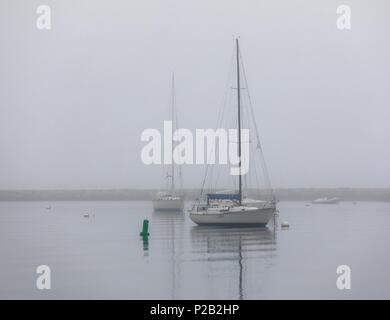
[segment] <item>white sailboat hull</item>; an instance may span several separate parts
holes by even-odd
[[[199,225],[229,225],[252,226],[260,226],[265,227],[268,223],[272,217],[275,211],[275,207],[268,207],[270,208],[265,208],[248,211],[242,211],[217,213],[197,212],[190,212],[190,217],[192,221]]]
[[[157,199],[153,200],[153,207],[155,211],[182,211],[184,207],[184,202],[183,198],[178,198],[180,199]]]
[[[258,200],[247,198],[242,200],[242,204],[246,206],[255,207],[261,209],[267,206],[267,201],[262,200]]]

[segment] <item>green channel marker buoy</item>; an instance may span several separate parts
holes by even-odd
[[[149,224],[149,222],[146,218],[143,222],[143,226],[142,231],[140,234],[140,236],[149,236],[148,228]]]

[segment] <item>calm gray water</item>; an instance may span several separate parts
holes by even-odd
[[[279,221],[287,220],[291,226],[289,230],[283,230],[270,224],[269,229],[197,227],[189,219],[186,213],[152,213],[151,202],[0,202],[0,298],[47,299],[191,299],[285,299],[318,298],[333,299],[390,298],[390,203],[360,202],[356,203],[344,202],[337,205],[311,205],[301,202],[279,202]],[[338,290],[336,286],[336,267],[343,264],[350,265],[352,273],[351,290]],[[40,265],[47,265],[51,267],[52,290],[37,290],[36,285],[36,268]],[[139,235],[144,217],[150,219],[150,236],[148,242],[142,240]],[[90,214],[89,218],[82,217],[85,212]]]

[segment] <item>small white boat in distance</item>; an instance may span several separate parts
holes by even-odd
[[[339,203],[340,199],[336,197],[330,198],[325,197],[323,198],[319,198],[310,202],[313,204],[335,204]]]
[[[170,187],[167,186],[166,190],[158,192],[152,200],[153,207],[155,211],[171,211],[173,212],[178,211],[182,211],[184,207],[184,196],[178,194],[175,190],[175,163],[173,160],[169,171],[171,172],[167,172],[166,177],[170,183]],[[172,74],[172,92],[171,101],[172,123],[172,127],[176,129],[177,123],[177,118],[175,115],[175,95],[174,74]],[[175,142],[172,138],[172,144],[171,154],[173,158],[173,151]],[[179,167],[179,177],[181,183],[181,171]]]
[[[156,194],[156,197],[152,200],[153,204],[153,207],[155,211],[182,211],[184,207],[184,200],[182,196],[171,193],[165,192],[160,192]]]

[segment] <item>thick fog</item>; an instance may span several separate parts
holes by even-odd
[[[190,129],[215,127],[224,92],[234,45],[234,36],[240,35],[241,49],[264,152],[272,184],[276,187],[390,187],[390,93],[389,86],[390,66],[389,1],[279,0],[234,1],[230,0],[152,0],[146,1],[104,0],[0,0],[0,189],[137,188],[155,188],[161,186],[161,167],[141,163],[141,151],[145,143],[140,140],[142,131],[147,128],[163,129],[163,120],[170,120],[169,109],[172,71],[175,71],[177,106],[180,126]],[[183,165],[184,187],[199,187],[204,170],[203,166]],[[338,30],[336,8],[342,4],[350,5],[352,11],[351,30]],[[51,30],[38,30],[36,8],[43,3],[51,7]]]

